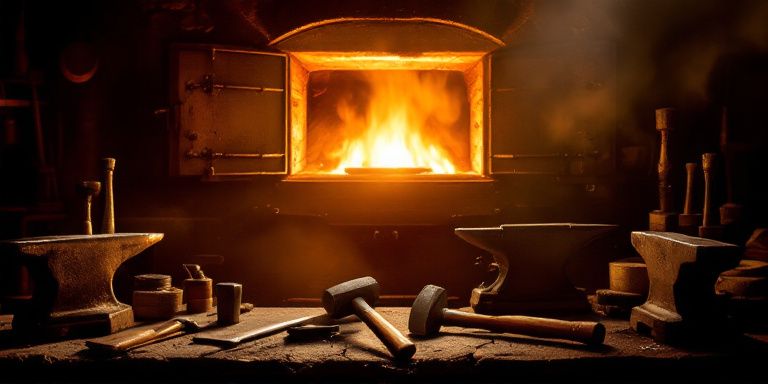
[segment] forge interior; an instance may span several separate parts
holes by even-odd
[[[0,4],[0,240],[83,233],[84,180],[102,180],[101,192],[91,199],[92,232],[101,233],[105,211],[102,157],[115,158],[113,197],[115,232],[164,233],[163,240],[119,265],[111,285],[118,301],[131,304],[136,274],[168,274],[178,288],[187,276],[181,264],[198,264],[213,281],[242,283],[242,301],[260,307],[316,307],[325,288],[356,277],[373,276],[381,286],[380,306],[409,307],[425,283],[445,287],[452,307],[468,307],[480,298],[475,287],[514,290],[525,306],[495,309],[502,314],[541,314],[558,318],[574,316],[573,306],[521,282],[499,283],[500,270],[512,269],[508,279],[550,280],[546,272],[526,274],[526,267],[561,271],[568,284],[586,295],[609,286],[609,262],[640,256],[630,242],[632,231],[646,231],[670,212],[701,213],[706,203],[701,154],[716,153],[707,188],[709,225],[716,226],[731,215],[720,206],[739,205],[738,221],[728,222],[719,239],[744,251],[754,230],[768,226],[768,189],[765,184],[768,130],[768,3],[758,0],[596,0],[379,1],[375,0],[187,0],[66,1],[12,0]],[[583,247],[566,248],[563,238],[523,234],[512,267],[457,233],[456,228],[497,228],[501,225],[542,223],[611,224],[615,230]],[[2,260],[0,312],[8,317],[42,286],[28,266],[19,266],[6,250]],[[687,199],[685,163],[698,164]],[[768,307],[768,284],[749,297]],[[568,257],[547,259],[537,253],[542,249],[558,249]],[[379,372],[389,378],[410,377],[397,367]],[[430,379],[435,372],[414,368],[413,377]],[[754,246],[766,257],[766,239]],[[585,316],[600,319],[585,306]]]

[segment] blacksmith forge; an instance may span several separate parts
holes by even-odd
[[[80,371],[106,372],[107,381],[186,379],[238,382],[261,376],[267,381],[300,380],[430,381],[593,380],[598,371],[611,381],[654,379],[652,372],[673,367],[668,382],[706,378],[763,381],[768,319],[768,191],[762,182],[768,145],[768,6],[761,1],[469,0],[180,0],[70,1],[12,0],[0,2],[0,293],[0,372],[39,373],[68,382]],[[445,289],[447,309],[483,315],[484,330],[445,325],[427,337],[408,334],[409,309],[427,285]],[[505,315],[541,327],[548,320],[601,323],[589,329],[606,329],[602,345],[504,332]],[[352,306],[328,314],[357,313],[341,319],[323,315],[323,291],[349,281],[367,281],[364,297],[341,297]],[[254,329],[257,335],[231,348],[194,342],[198,340],[232,340]],[[151,360],[157,376],[130,368],[141,359]],[[118,357],[88,346],[120,345]],[[229,289],[226,301],[216,298],[217,289]],[[230,320],[217,323],[217,309]]]

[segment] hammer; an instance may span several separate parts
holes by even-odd
[[[489,316],[448,309],[445,289],[432,285],[427,285],[422,290],[413,303],[409,318],[409,329],[412,334],[422,336],[429,336],[437,334],[442,325],[449,325],[483,329],[498,332],[512,333],[543,338],[550,338],[570,340],[592,345],[598,345],[603,343],[606,331],[604,325],[596,322],[582,321],[571,321],[523,316]]]
[[[330,317],[337,319],[354,313],[359,318],[365,323],[384,344],[393,356],[399,360],[407,360],[411,358],[417,349],[413,343],[371,307],[378,300],[380,288],[378,283],[373,277],[363,277],[338,284],[325,290],[322,299],[323,306]]]

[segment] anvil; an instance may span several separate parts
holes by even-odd
[[[28,268],[34,287],[31,300],[14,311],[13,329],[21,333],[49,337],[57,337],[73,335],[93,335],[113,333],[133,325],[133,314],[130,306],[119,302],[114,295],[112,284],[114,273],[123,262],[135,256],[164,237],[162,233],[119,233],[115,234],[50,236],[25,238],[0,242],[0,255]]]
[[[539,224],[506,224],[499,227],[479,228],[456,228],[455,233],[467,242],[491,253],[498,268],[498,275],[495,281],[489,285],[476,288],[472,291],[470,303],[475,312],[492,314],[515,313],[535,313],[568,310],[585,310],[588,305],[585,294],[574,287],[565,272],[568,260],[579,252],[591,242],[612,232],[618,227],[614,225],[600,224],[543,223]]]

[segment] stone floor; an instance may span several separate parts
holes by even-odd
[[[185,335],[135,349],[124,354],[108,356],[88,349],[82,338],[35,345],[19,344],[6,329],[0,340],[0,381],[34,381],[161,382],[185,380],[189,382],[318,381],[475,381],[594,382],[634,381],[638,382],[735,381],[768,381],[768,344],[763,336],[739,336],[704,347],[682,349],[656,343],[651,339],[639,336],[622,320],[600,319],[608,330],[604,346],[592,347],[566,341],[548,340],[445,326],[438,338],[416,339],[417,351],[410,363],[393,362],[385,348],[361,322],[352,321],[342,324],[340,334],[328,340],[310,341],[293,341],[282,333],[227,349],[192,343],[192,335]],[[323,313],[320,308],[255,308],[252,312],[242,315],[240,324],[226,328],[207,332],[233,333],[292,318]],[[407,330],[408,308],[379,308],[381,314],[401,330]]]

